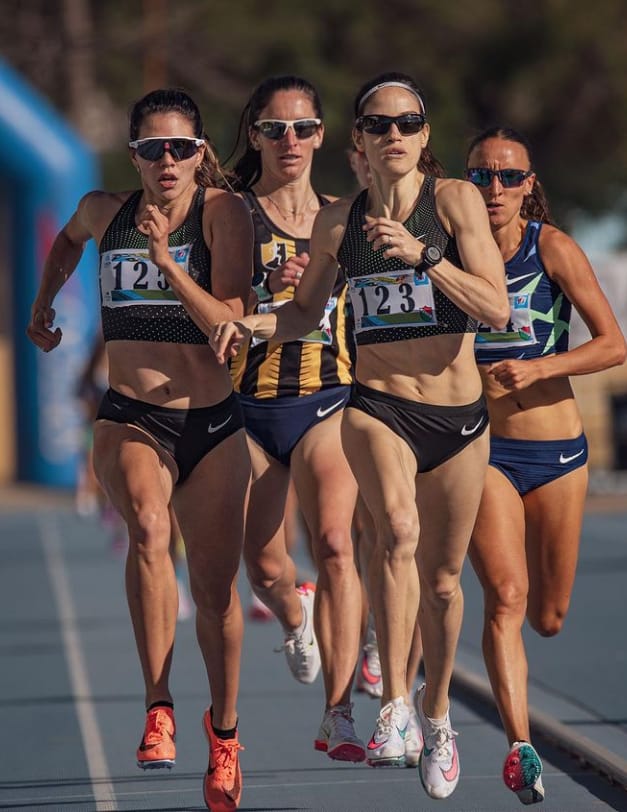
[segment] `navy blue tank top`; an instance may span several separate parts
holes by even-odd
[[[506,279],[510,305],[510,319],[504,331],[497,331],[484,324],[479,325],[475,343],[475,354],[477,363],[491,363],[509,359],[529,359],[567,351],[570,327],[571,304],[559,286],[549,278],[542,262],[538,243],[543,223],[537,221],[528,221],[522,242],[517,252],[505,265]]]

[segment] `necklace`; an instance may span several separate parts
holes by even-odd
[[[316,195],[314,191],[305,204],[302,210],[295,209],[288,209],[287,212],[282,209],[271,196],[271,195],[265,192],[265,196],[284,219],[296,219],[303,216],[308,213],[316,210],[311,207],[312,201],[316,200]]]

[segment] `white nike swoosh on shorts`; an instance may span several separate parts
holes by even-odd
[[[482,417],[476,425],[469,428],[465,425],[461,428],[461,434],[464,436],[468,436],[474,434],[483,423],[485,419]]]
[[[577,453],[571,456],[566,456],[562,453],[560,454],[559,461],[562,465],[572,461],[580,456],[584,453],[585,449],[582,449]]]
[[[226,425],[231,420],[232,416],[233,415],[229,415],[227,419],[222,423],[216,426],[214,426],[210,424],[207,429],[208,433],[214,433],[218,431]]]
[[[329,414],[344,403],[344,399],[343,399],[326,408],[318,407],[316,414],[319,418],[323,418]]]

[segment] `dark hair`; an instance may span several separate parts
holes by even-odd
[[[423,93],[411,77],[406,74],[398,72],[386,72],[378,75],[364,84],[355,96],[354,105],[354,114],[356,119],[362,114],[363,106],[370,96],[370,92],[379,85],[389,83],[396,83],[404,86],[416,96],[426,117],[426,106]],[[440,161],[436,158],[428,145],[423,148],[418,164],[418,169],[425,174],[432,175],[438,177],[444,177],[446,173],[444,168]]]
[[[205,140],[205,151],[203,159],[196,171],[195,179],[199,186],[224,188],[229,186],[225,171],[221,168],[215,148],[204,131],[202,119],[198,106],[186,92],[178,88],[154,89],[133,104],[129,113],[129,130],[130,140],[137,140],[141,126],[145,119],[150,115],[174,112],[187,119],[192,125],[194,136]]]
[[[235,163],[232,173],[235,177],[234,184],[235,188],[239,190],[251,187],[260,179],[262,169],[260,152],[252,147],[249,137],[249,130],[258,119],[261,112],[268,104],[276,92],[283,91],[296,90],[303,93],[311,100],[316,118],[323,118],[321,102],[317,91],[311,83],[300,77],[292,75],[282,75],[267,78],[255,88],[244,108],[240,117],[237,139],[234,148],[227,159],[227,163],[234,159]],[[238,158],[237,152],[241,153]]]
[[[549,224],[554,225],[550,212],[547,198],[540,182],[536,176],[531,193],[523,198],[520,213],[523,218],[529,220],[535,220]],[[494,126],[485,130],[472,139],[467,151],[466,166],[471,154],[475,148],[485,141],[491,139],[500,139],[520,144],[526,151],[530,166],[533,168],[531,144],[526,137],[512,128],[503,126]]]

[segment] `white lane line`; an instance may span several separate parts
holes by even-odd
[[[166,796],[192,794],[199,795],[198,779],[194,779],[194,786],[177,786],[170,789],[143,788],[136,791],[118,791],[118,802],[126,799],[131,801],[138,797],[142,798],[148,803],[150,798],[154,798],[154,804],[165,802]],[[4,803],[24,806],[24,804],[47,804],[54,802],[58,805],[54,808],[60,809],[59,804],[75,804],[82,801],[89,801],[91,797],[84,794],[74,794],[76,795],[19,797],[2,799]],[[247,781],[245,769],[243,788],[245,794],[253,791],[272,790],[289,791],[290,788],[305,788],[320,789],[321,785],[320,781],[279,781],[275,783],[257,783]],[[590,770],[576,770],[564,773],[560,770],[544,769],[543,777],[561,781],[591,779]],[[352,777],[345,780],[324,780],[324,789],[331,789],[335,786],[352,785],[356,784],[363,785],[381,786],[382,781],[375,779],[356,779]],[[465,772],[464,781],[466,785],[473,783],[483,785],[488,781],[495,781],[495,773],[469,775]],[[385,785],[410,783],[415,780],[416,772],[414,771],[406,777],[395,779],[385,779]]]
[[[97,812],[115,812],[118,808],[95,711],[88,674],[82,651],[76,613],[62,553],[58,523],[52,514],[39,518],[39,530],[49,575],[61,624],[61,632],[84,749],[86,755],[91,785]]]

